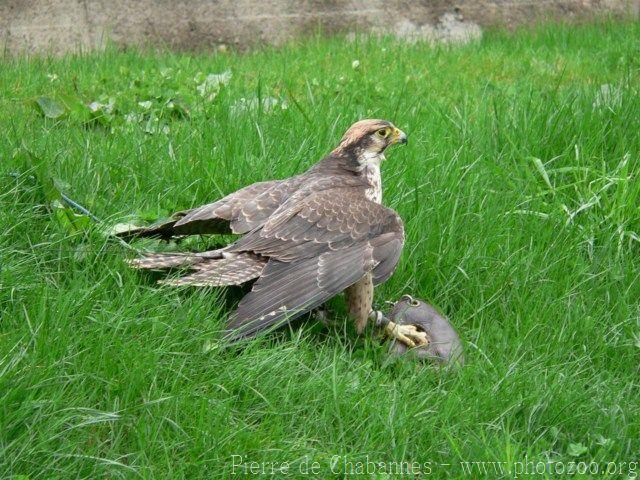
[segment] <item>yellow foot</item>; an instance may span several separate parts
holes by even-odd
[[[390,321],[385,327],[385,332],[390,336],[396,339],[411,348],[428,344],[428,341],[426,333],[417,329],[415,325],[401,325]]]

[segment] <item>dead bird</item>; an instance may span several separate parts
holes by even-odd
[[[404,295],[395,303],[388,317],[380,311],[375,311],[370,315],[375,321],[377,326],[382,327],[389,336],[395,337],[390,348],[390,352],[395,355],[401,355],[411,352],[421,359],[428,360],[440,366],[447,366],[451,365],[462,366],[464,362],[463,347],[459,336],[448,319],[433,307],[420,299],[416,299],[409,295]],[[397,335],[393,332],[400,325],[406,328],[412,325],[416,332],[412,337],[420,339],[410,343],[397,341]]]

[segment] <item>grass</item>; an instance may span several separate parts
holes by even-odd
[[[597,478],[635,477],[640,453],[640,288],[639,273],[640,197],[640,23],[603,22],[584,26],[547,25],[512,33],[489,31],[481,42],[455,48],[402,44],[389,39],[317,39],[242,55],[119,51],[51,58],[3,58],[0,67],[0,313],[0,478],[222,478],[259,472],[274,478],[356,477],[372,461],[377,478],[393,477],[399,462],[418,462],[420,472],[439,478],[516,478],[527,462],[578,473],[580,463],[600,470]],[[410,135],[409,146],[390,151],[383,169],[386,204],[398,210],[406,223],[407,243],[396,275],[376,293],[380,304],[408,292],[434,303],[449,316],[465,341],[467,364],[461,371],[439,373],[408,360],[393,360],[371,332],[359,339],[338,315],[338,326],[328,330],[310,322],[256,341],[240,352],[205,351],[233,305],[226,291],[159,288],[124,264],[131,251],[103,235],[103,225],[158,217],[212,200],[250,182],[299,173],[329,151],[349,124],[362,117],[388,118]],[[103,221],[96,226],[57,203],[60,189]],[[231,71],[231,80],[206,75]],[[280,462],[259,467],[246,462]]]

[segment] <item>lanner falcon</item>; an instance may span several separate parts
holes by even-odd
[[[212,203],[190,210],[175,213],[169,221],[149,227],[130,230],[120,235],[126,238],[139,237],[171,238],[188,235],[231,233],[245,235],[222,249],[197,253],[152,253],[129,262],[134,268],[155,269],[189,267],[190,273],[180,278],[161,280],[166,285],[218,286],[237,285],[254,280],[252,289],[241,301],[229,320],[225,337],[229,340],[249,338],[270,327],[282,324],[318,307],[342,291],[346,292],[348,312],[355,320],[358,333],[363,331],[372,308],[374,286],[386,281],[396,268],[404,243],[403,222],[396,212],[380,204],[382,196],[380,168],[387,146],[407,143],[407,135],[385,120],[362,120],[352,125],[332,152],[304,173],[287,179],[254,183]],[[411,346],[424,342],[423,336],[412,325],[398,327],[393,335]]]

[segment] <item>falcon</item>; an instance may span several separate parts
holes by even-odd
[[[355,123],[348,129],[335,149],[304,173],[287,179],[261,182],[247,186],[215,202],[190,210],[177,212],[167,222],[124,232],[121,237],[156,237],[166,239],[199,234],[239,234],[244,236],[224,248],[198,253],[150,253],[129,261],[134,268],[151,269],[187,268],[189,272],[185,276],[160,280],[165,285],[216,286],[237,285],[253,281],[252,290],[241,299],[236,311],[229,318],[225,338],[231,341],[250,338],[267,329],[280,325],[316,308],[341,292],[345,292],[349,315],[354,319],[358,333],[362,332],[372,311],[373,289],[391,276],[397,266],[404,243],[403,222],[397,213],[381,204],[382,192],[380,169],[387,146],[407,143],[407,136],[387,120],[367,119]],[[392,334],[411,347],[424,342],[423,334],[410,325],[399,325]]]

